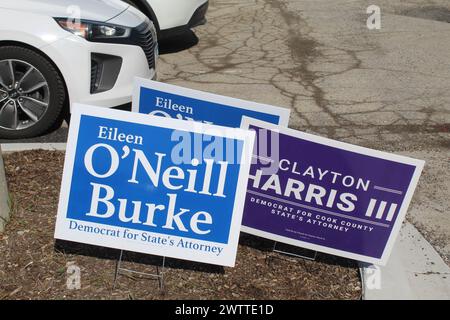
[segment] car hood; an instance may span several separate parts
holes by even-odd
[[[13,0],[0,0],[0,8],[15,10],[23,12],[31,12],[56,17],[64,17],[77,18],[89,20],[105,22],[119,15],[123,12],[128,9],[129,5],[119,0],[80,0],[76,1],[72,0]]]

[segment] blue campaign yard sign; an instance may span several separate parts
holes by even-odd
[[[75,105],[72,115],[55,234],[54,238],[120,249],[227,266],[234,266],[240,229],[254,133],[248,131],[164,118],[89,106]]]
[[[132,111],[134,112],[183,120],[199,121],[204,123],[237,128],[240,126],[242,117],[245,116],[285,127],[288,126],[290,110],[288,109],[217,95],[145,79],[135,77],[132,107]]]

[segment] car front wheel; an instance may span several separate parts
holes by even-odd
[[[10,139],[31,138],[42,134],[49,130],[60,119],[66,98],[65,86],[61,76],[54,66],[42,55],[27,48],[16,46],[2,46],[0,50],[0,138]]]

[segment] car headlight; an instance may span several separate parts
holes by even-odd
[[[89,41],[96,42],[104,42],[109,41],[115,39],[125,39],[130,37],[131,32],[131,28],[110,24],[99,22],[95,22],[83,20],[76,20],[65,18],[55,18],[56,22],[64,29]]]

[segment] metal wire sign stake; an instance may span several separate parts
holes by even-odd
[[[279,249],[277,249],[277,244],[279,243],[275,241],[274,244],[272,251],[272,252],[277,253],[283,254],[288,256],[292,256],[293,257],[307,260],[311,261],[315,261],[317,256],[317,251],[314,251],[314,255],[312,256],[307,256],[298,254],[291,252],[284,251]]]
[[[160,266],[156,265],[156,274],[141,272],[121,267],[123,256],[123,250],[120,250],[120,253],[119,258],[116,263],[115,273],[113,285],[113,289],[115,289],[117,281],[117,279],[121,271],[128,273],[136,274],[144,277],[155,278],[158,280],[159,286],[160,291],[163,293],[165,292],[165,284],[164,280],[165,280],[164,276],[165,262],[166,257],[164,255],[162,258],[162,265]]]

